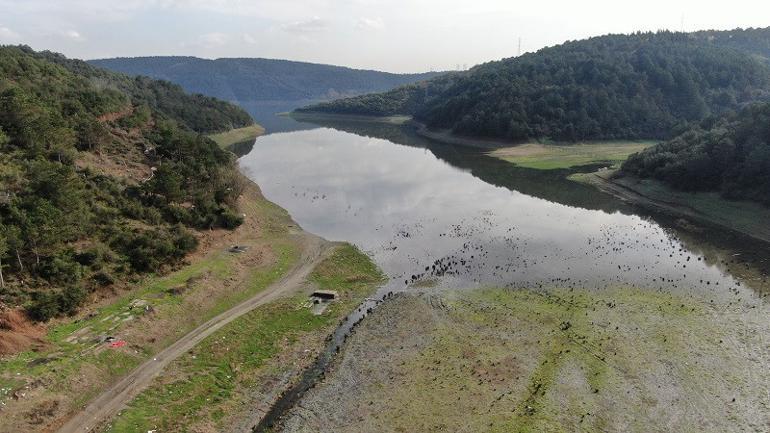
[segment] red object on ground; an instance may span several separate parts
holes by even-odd
[[[119,348],[124,346],[127,344],[126,341],[122,340],[117,340],[119,341],[116,341],[109,343],[109,347],[112,348]]]

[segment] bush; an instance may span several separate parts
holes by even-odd
[[[112,275],[105,271],[99,271],[92,276],[92,280],[98,285],[103,287],[111,285],[115,283],[115,281]]]
[[[40,277],[45,279],[50,282],[58,284],[73,284],[80,280],[83,274],[82,266],[78,263],[68,254],[63,254],[49,258],[46,258],[42,260],[39,266],[35,268],[35,273]]]
[[[64,315],[70,315],[76,312],[78,308],[86,298],[87,294],[83,289],[77,286],[68,286],[58,292],[46,291],[36,292],[31,303],[26,308],[27,312],[32,319],[39,321],[46,321],[52,318]]]
[[[218,217],[218,225],[223,228],[231,230],[237,228],[243,223],[244,219],[242,215],[235,212],[228,208],[223,208],[221,212]]]
[[[175,226],[168,230],[157,230],[137,231],[119,234],[113,241],[113,247],[122,251],[133,269],[140,272],[158,272],[164,265],[173,263],[184,257],[188,253],[197,247],[197,240],[189,231],[182,226]]]

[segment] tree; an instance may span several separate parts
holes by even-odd
[[[6,231],[6,227],[0,223],[0,288],[5,288],[5,281],[3,271],[4,263],[3,265],[3,260],[8,252],[8,245],[7,238],[5,233]]]

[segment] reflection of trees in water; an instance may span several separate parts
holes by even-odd
[[[319,125],[362,136],[387,140],[401,145],[427,149],[440,159],[455,167],[468,171],[476,177],[490,184],[568,206],[604,211],[609,213],[618,212],[650,218],[667,230],[688,249],[703,255],[707,263],[715,265],[726,272],[742,271],[737,276],[745,283],[752,279],[747,285],[758,291],[770,292],[770,282],[767,278],[770,273],[770,249],[767,244],[723,228],[701,223],[685,222],[678,218],[650,211],[642,207],[625,204],[612,196],[601,192],[593,187],[567,180],[566,175],[578,171],[586,172],[593,171],[592,166],[574,170],[538,170],[517,167],[511,163],[486,155],[485,150],[469,147],[440,143],[421,136],[410,126],[384,123],[327,119],[319,119],[312,121]]]
[[[610,196],[600,192],[592,187],[567,180],[566,175],[578,171],[593,171],[591,167],[585,167],[581,170],[536,170],[517,167],[511,163],[486,155],[484,150],[471,147],[440,143],[421,136],[411,127],[384,123],[322,119],[313,121],[319,125],[359,135],[382,139],[408,146],[428,149],[437,157],[455,167],[468,171],[476,177],[490,184],[511,189],[535,197],[570,206],[610,212],[621,210],[631,213],[627,206]]]

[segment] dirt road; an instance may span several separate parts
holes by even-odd
[[[260,306],[292,292],[302,284],[318,263],[328,256],[334,244],[302,231],[300,244],[303,251],[301,259],[284,277],[253,297],[202,324],[137,368],[93,400],[82,411],[75,415],[58,430],[59,433],[78,433],[95,431],[112,417],[145,388],[159,375],[166,366],[179,356],[190,350],[204,339],[234,320]]]

